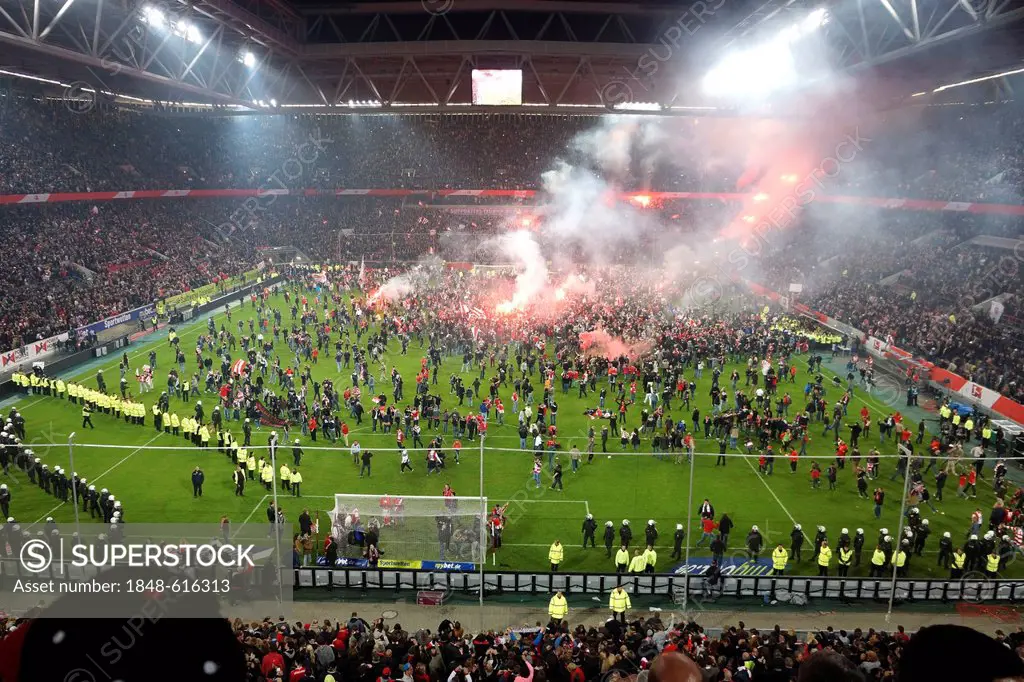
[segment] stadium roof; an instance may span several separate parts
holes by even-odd
[[[709,113],[723,107],[696,86],[719,56],[765,38],[821,8],[809,0],[709,0],[681,6],[655,2],[604,2],[561,0],[403,0],[326,4],[319,0],[118,0],[0,0],[0,70],[53,80],[36,84],[54,94],[121,95],[162,102],[215,104],[246,110],[273,110],[277,107],[465,111],[473,101],[471,73],[474,69],[521,69],[523,110],[536,112],[608,107]],[[828,18],[819,35],[833,71],[884,81],[887,96],[906,97],[915,92],[1018,67],[1024,56],[1024,0],[841,0],[825,2]]]

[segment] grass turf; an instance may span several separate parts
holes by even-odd
[[[373,459],[373,477],[360,478],[347,450],[306,452],[303,462],[303,499],[278,494],[289,519],[294,521],[305,506],[311,511],[332,509],[334,493],[422,495],[440,495],[446,481],[462,496],[486,495],[492,505],[515,499],[495,566],[515,570],[548,570],[547,548],[556,537],[566,545],[562,571],[612,571],[599,538],[605,521],[629,518],[638,539],[648,519],[656,520],[659,530],[659,569],[667,570],[676,563],[669,559],[675,524],[686,522],[689,465],[654,459],[647,439],[641,445],[641,456],[622,454],[618,439],[609,439],[610,458],[598,452],[592,463],[571,474],[567,450],[572,442],[586,452],[586,433],[591,421],[582,411],[596,405],[596,396],[580,400],[573,388],[568,395],[557,394],[559,439],[563,445],[564,491],[549,490],[550,479],[537,490],[531,478],[532,454],[514,451],[485,453],[485,487],[480,493],[478,443],[465,443],[460,464],[450,463],[443,475],[426,477],[425,451],[411,451],[415,472],[400,475],[398,452],[381,452]],[[229,460],[214,448],[202,451],[173,436],[156,432],[148,414],[146,426],[132,426],[106,415],[94,414],[95,430],[81,429],[80,408],[55,398],[29,395],[16,402],[26,421],[28,440],[45,463],[68,467],[68,434],[76,431],[75,442],[117,445],[109,448],[75,448],[74,469],[98,487],[107,487],[124,503],[126,522],[218,522],[225,514],[234,523],[266,523],[266,490],[250,481],[243,498],[234,497]],[[864,575],[879,527],[896,534],[903,480],[889,481],[896,460],[883,458],[878,483],[888,492],[881,520],[874,519],[872,502],[858,498],[852,464],[840,471],[838,491],[810,489],[810,460],[817,459],[824,470],[832,456],[829,439],[820,437],[822,426],[814,423],[807,457],[800,461],[797,475],[790,475],[788,461],[778,458],[773,476],[759,477],[756,460],[732,457],[725,468],[714,466],[718,443],[698,438],[696,450],[714,454],[696,457],[693,490],[694,518],[690,541],[699,538],[695,507],[707,496],[720,514],[727,512],[737,524],[730,540],[730,553],[737,552],[751,524],[757,524],[766,539],[766,556],[777,541],[788,545],[794,519],[812,537],[818,523],[826,526],[833,545],[842,527],[866,529],[867,541],[862,566],[850,575]],[[947,572],[935,566],[936,544],[943,531],[952,531],[955,544],[961,541],[975,505],[987,510],[994,500],[990,486],[980,484],[978,500],[957,500],[952,476],[943,502],[935,502],[944,516],[920,507],[933,528],[924,557],[911,560],[912,577],[947,577]],[[23,524],[39,524],[49,515],[62,525],[74,521],[73,508],[44,493],[13,467],[7,481],[13,493],[12,512]],[[150,349],[157,349],[156,391],[144,397],[148,409],[157,398],[172,360],[164,332],[131,347],[132,369],[146,362]],[[508,387],[502,391],[508,425],[490,424],[487,446],[514,449],[519,445]],[[398,340],[391,340],[387,366],[397,366],[410,387],[423,353],[414,340],[403,357]],[[393,435],[371,434],[368,416],[360,427],[347,420],[364,448],[395,448]],[[460,356],[445,359],[435,391],[449,408],[458,402],[448,391],[448,377],[462,368]],[[332,377],[340,391],[349,384],[349,369],[337,376],[331,352],[313,367],[314,378]],[[205,318],[177,329],[192,372],[194,339],[206,330]],[[865,402],[875,423],[893,409],[857,390],[848,422]],[[582,520],[588,508],[599,524],[597,549],[580,549]],[[198,465],[207,473],[203,498],[193,499],[189,473]],[[801,402],[807,364],[798,358],[796,384],[790,384],[795,406]],[[108,385],[117,385],[119,356],[110,356],[101,363]],[[696,393],[696,406],[708,414],[710,379],[706,373]],[[94,387],[97,364],[63,375]],[[234,308],[232,325],[255,315],[254,307]],[[788,572],[814,574],[806,543],[803,563]],[[171,409],[183,417],[193,409],[172,397]],[[861,442],[862,453],[879,441],[875,430]],[[265,445],[268,428],[253,434],[253,445]],[[881,446],[883,456],[896,453],[891,439]],[[180,446],[178,450],[146,451],[145,446]],[[281,295],[270,300],[288,318]],[[208,412],[216,402],[213,395],[203,397]],[[291,464],[290,448],[282,448],[283,459]],[[630,409],[631,424],[636,422],[639,407]],[[676,419],[683,414],[679,401],[674,401]],[[836,400],[840,389],[828,388],[828,395]],[[240,423],[231,422],[236,437],[241,435]],[[706,548],[692,551],[694,556],[706,555]],[[216,314],[215,323],[225,322],[223,313]],[[285,346],[282,363],[291,357]],[[302,446],[313,445],[303,435]]]

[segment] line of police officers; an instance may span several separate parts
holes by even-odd
[[[950,579],[959,579],[968,571],[982,571],[994,578],[1017,552],[1009,536],[1005,536],[997,543],[995,531],[989,531],[981,539],[972,534],[962,548],[954,547],[950,532],[945,532],[939,541],[937,565],[950,569]],[[922,556],[931,531],[928,519],[921,518],[919,508],[913,507],[908,510],[904,536],[897,544],[887,528],[880,529],[877,541],[870,557],[870,577],[885,577],[895,568],[898,577],[907,577],[912,556]],[[818,576],[828,576],[834,559],[838,577],[848,576],[851,568],[860,567],[866,541],[865,530],[859,527],[853,536],[844,527],[834,548],[829,545],[826,527],[818,525],[814,539],[811,560],[818,568]],[[624,519],[619,529],[620,548],[613,554],[617,574],[656,573],[657,553],[654,547],[658,534],[655,521],[650,519],[645,530],[646,549],[635,548],[630,555],[629,546],[633,536],[628,519]],[[805,534],[799,523],[792,528],[790,549],[780,542],[771,553],[773,575],[783,575],[790,561],[801,562]],[[755,524],[746,537],[747,558],[758,560],[765,540]],[[591,514],[587,514],[582,525],[583,547],[594,547],[597,525]],[[565,553],[562,546],[557,540],[548,550],[552,571],[557,571]],[[604,540],[608,556],[612,557],[612,548],[616,535],[613,522],[605,523]],[[681,523],[677,524],[672,559],[681,558],[681,546],[686,534]],[[711,546],[714,563],[721,564],[724,552],[724,543],[719,535]]]
[[[245,480],[261,482],[266,490],[272,490],[276,478],[280,480],[284,491],[300,497],[303,477],[299,468],[303,452],[297,438],[292,449],[293,466],[282,463],[277,477],[269,456],[257,458],[251,450],[252,422],[247,417],[242,424],[243,444],[239,443],[230,430],[224,428],[220,404],[214,407],[209,422],[205,421],[202,401],[195,402],[193,415],[182,418],[169,411],[169,396],[165,390],[150,409],[155,430],[181,437],[198,447],[209,447],[211,439],[216,436],[217,449],[228,457],[237,468],[231,473],[236,496],[244,496]],[[91,416],[96,412],[124,418],[126,423],[145,425],[146,409],[144,405],[72,382],[66,382],[59,378],[53,379],[33,373],[28,375],[18,372],[11,375],[15,383],[27,391],[68,400],[82,407],[83,426],[93,427]],[[18,465],[28,473],[33,483],[38,479],[47,492],[52,488],[56,497],[66,502],[70,497],[66,474],[59,466],[52,472],[28,448],[19,451],[26,461]],[[24,433],[24,421],[15,409],[9,421],[13,431]],[[95,490],[84,489],[81,495],[94,517],[102,515],[102,506],[94,507],[86,501]],[[277,432],[273,431],[268,439],[268,448],[276,449],[279,445]],[[0,456],[7,456],[8,448],[3,447],[3,437],[0,437]],[[17,454],[19,439],[12,448]],[[97,374],[97,382],[101,385],[101,374]],[[9,506],[10,494],[8,490],[6,499]],[[192,471],[194,490],[196,477]],[[6,497],[0,492],[0,502]]]

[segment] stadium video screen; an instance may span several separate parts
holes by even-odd
[[[522,105],[522,70],[473,69],[472,74],[472,99],[474,105],[488,105],[499,106]]]

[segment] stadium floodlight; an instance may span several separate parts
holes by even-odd
[[[829,13],[823,8],[818,8],[809,13],[799,22],[789,25],[766,41],[750,49],[728,53],[707,74],[702,83],[705,92],[713,96],[732,95],[763,96],[793,85],[797,80],[793,51],[798,41],[827,23]]]
[[[614,109],[625,111],[660,111],[662,108],[660,104],[653,102],[625,102],[614,105]]]
[[[277,103],[276,99],[271,99],[270,102],[270,106],[273,107],[277,107]]]
[[[256,57],[251,51],[247,50],[240,54],[238,58],[241,63],[248,68],[253,68],[256,63]]]
[[[825,8],[817,8],[810,13],[805,19],[803,23],[804,28],[808,31],[812,31],[824,25],[828,22],[829,15]]]
[[[202,35],[197,26],[186,20],[182,20],[175,23],[173,27],[173,32],[177,35],[183,37],[189,42],[196,44],[202,43]]]
[[[165,23],[165,18],[163,12],[155,6],[148,5],[143,7],[142,14],[142,20],[148,25],[155,27],[162,27]]]
[[[745,51],[735,52],[728,55],[705,76],[703,83],[704,91],[711,95],[765,95],[788,86],[795,82],[796,75],[794,62],[790,44],[786,41],[776,40]]]

